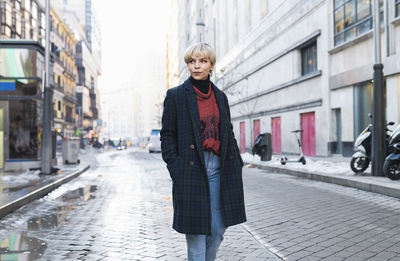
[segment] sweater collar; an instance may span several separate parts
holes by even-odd
[[[190,77],[190,80],[192,84],[193,85],[199,90],[203,93],[206,94],[209,92],[210,88],[210,76],[207,76],[209,77],[205,80],[196,80],[192,77]]]

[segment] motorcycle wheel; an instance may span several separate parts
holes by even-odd
[[[304,165],[306,165],[306,159],[304,157],[301,159],[301,163]]]
[[[286,157],[282,157],[280,161],[282,165],[285,165],[286,163],[287,158]]]
[[[352,158],[350,164],[351,170],[355,173],[362,173],[367,169],[369,165],[369,161],[367,158],[363,157],[359,157],[357,158]]]
[[[384,175],[392,180],[396,180],[400,179],[400,169],[399,162],[393,161],[389,161],[385,160],[383,168]]]

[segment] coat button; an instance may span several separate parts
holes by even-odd
[[[196,147],[195,146],[194,144],[191,144],[190,147],[192,150]]]
[[[229,159],[232,160],[233,158],[232,154],[231,156],[230,154]]]
[[[191,161],[189,162],[190,166],[193,166],[195,164],[193,163],[195,162]]]

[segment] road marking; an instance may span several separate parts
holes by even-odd
[[[271,245],[263,240],[259,235],[248,226],[245,224],[241,224],[242,227],[258,242],[265,248],[272,253],[278,257],[279,259],[286,260],[287,258],[275,248]]]

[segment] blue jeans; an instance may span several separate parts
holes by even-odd
[[[223,239],[223,237],[226,227],[224,226],[221,214],[220,199],[220,157],[209,150],[204,152],[204,157],[207,170],[210,191],[211,209],[211,235],[198,235],[186,234],[186,238],[188,253],[188,261],[211,261],[215,259],[219,247]]]

